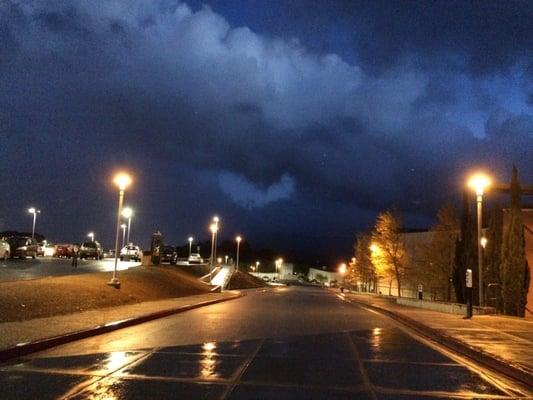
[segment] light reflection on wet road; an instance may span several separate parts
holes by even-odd
[[[66,397],[76,399],[299,399],[399,399],[462,398],[509,398],[513,393],[497,381],[490,379],[410,335],[386,318],[340,300],[329,292],[312,289],[289,288],[263,292],[253,292],[244,298],[203,308],[63,346],[0,367],[0,387],[3,399],[50,398]]]

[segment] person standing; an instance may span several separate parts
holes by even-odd
[[[76,243],[73,247],[72,252],[72,268],[77,268],[78,264],[79,249],[77,244]]]

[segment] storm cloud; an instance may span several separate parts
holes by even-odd
[[[301,14],[297,32],[257,33],[252,26],[232,24],[217,8],[173,1],[74,1],[8,1],[0,4],[0,133],[7,150],[0,177],[11,186],[0,195],[6,226],[17,225],[19,217],[10,212],[20,201],[53,204],[59,198],[63,215],[78,216],[87,225],[105,197],[94,192],[109,169],[123,164],[135,170],[142,185],[134,195],[146,213],[140,227],[145,240],[152,228],[163,226],[174,241],[186,235],[215,208],[230,216],[244,213],[251,236],[264,241],[277,226],[262,227],[255,212],[272,221],[272,215],[287,214],[277,227],[289,235],[301,231],[297,209],[318,215],[316,223],[328,230],[338,229],[343,248],[377,211],[393,206],[409,215],[408,224],[428,221],[438,205],[458,189],[464,171],[476,166],[489,166],[502,179],[514,161],[523,172],[524,179],[533,179],[533,119],[531,100],[532,75],[527,72],[533,34],[513,2],[503,11],[479,5],[480,18],[471,16],[477,11],[469,5],[462,19],[457,19],[459,3],[450,7],[445,39],[431,31],[431,16],[443,8],[424,8],[421,2],[398,8],[392,19],[390,6],[368,3],[359,11],[340,1],[323,17],[326,24],[333,15],[341,15],[341,30],[353,22],[353,35],[344,50],[313,47],[296,35],[305,32],[305,20],[315,24],[321,16]],[[486,46],[487,26],[482,17],[490,15],[497,40]],[[178,228],[166,222],[163,208],[177,215]],[[59,237],[66,228],[48,221],[48,230]],[[501,18],[512,22],[512,33],[506,33],[498,24]],[[327,207],[336,207],[351,215],[332,215]],[[82,227],[69,227],[68,234],[83,234]],[[420,15],[402,31],[402,22]],[[110,215],[104,215],[100,223],[102,231]],[[501,43],[516,38],[511,48]],[[442,60],[440,68],[428,67]],[[280,245],[274,238],[267,245]]]

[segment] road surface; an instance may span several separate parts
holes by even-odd
[[[78,260],[78,266],[75,270],[71,266],[71,260],[65,258],[43,257],[39,257],[34,260],[30,258],[23,260],[18,259],[0,260],[0,281],[7,281],[24,280],[40,278],[48,276],[57,276],[89,273],[111,271],[114,269],[114,259],[95,260],[91,259],[85,260]],[[122,270],[140,265],[140,263],[131,261],[118,262],[118,269]]]
[[[520,395],[508,381],[491,375],[459,358],[420,338],[413,336],[401,326],[384,316],[344,301],[340,296],[323,289],[289,287],[248,292],[247,297],[206,307],[55,348],[18,361],[0,366],[0,391],[3,399],[40,399],[64,397],[75,399],[294,399],[383,399],[482,398],[514,398]]]

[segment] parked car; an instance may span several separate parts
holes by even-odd
[[[7,241],[3,240],[0,240],[0,258],[6,260],[10,257],[11,249],[10,245]]]
[[[38,247],[37,243],[34,238],[23,236],[15,236],[8,239],[11,250],[10,256],[13,258],[18,257],[22,259],[29,257],[36,258],[37,256]]]
[[[132,244],[123,247],[120,252],[120,259],[121,261],[128,260],[140,261],[141,260],[142,252],[139,246],[136,246]]]
[[[55,248],[53,256],[56,257],[61,257],[70,258],[72,257],[73,249],[73,245],[71,244],[59,244],[55,246]]]
[[[51,257],[55,255],[56,248],[55,245],[48,243],[43,247],[43,256],[47,257]]]
[[[99,260],[103,259],[103,249],[100,243],[96,241],[89,241],[83,243],[79,249],[79,258],[84,259],[90,258],[94,258],[95,260]]]
[[[162,262],[168,262],[171,264],[176,264],[177,260],[177,254],[176,249],[172,246],[162,246],[160,250],[161,263]]]
[[[203,264],[204,262],[204,261],[200,255],[199,253],[193,253],[189,256],[188,260],[189,264]]]

